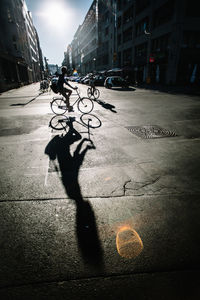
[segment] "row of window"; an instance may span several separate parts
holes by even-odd
[[[153,26],[154,28],[160,25],[169,21],[173,15],[175,1],[173,0],[168,0],[153,13]],[[196,0],[186,0],[185,12],[185,16],[190,17],[200,17],[199,2]],[[136,0],[135,3],[135,9],[136,15],[140,13],[144,10],[150,5],[151,1],[152,0]],[[118,0],[117,3],[117,10],[121,10],[128,2],[131,2],[128,0]],[[133,12],[133,5],[131,9]]]
[[[133,20],[133,6],[132,6],[127,10],[125,11],[123,15],[118,17],[117,22],[117,27],[120,28],[122,24],[125,24]]]
[[[173,4],[175,3],[171,0],[169,0],[162,6],[157,9],[153,14],[153,18],[152,27],[155,28],[163,24],[168,22],[172,18],[174,9]],[[146,17],[136,24],[136,36],[143,34],[145,29],[148,31],[149,29],[149,17]],[[123,24],[127,23],[133,19],[133,6],[132,8],[124,13],[123,17],[119,16],[117,20],[117,27],[120,28],[122,24],[122,20],[123,20]]]
[[[117,8],[119,11],[125,6],[133,1],[134,0],[117,0]]]
[[[152,40],[151,48],[151,52],[155,54],[158,53],[164,53],[168,49],[169,43],[169,34],[162,36],[158,38]],[[138,57],[146,57],[147,53],[147,42],[141,44],[136,46],[135,49],[135,56]]]
[[[120,45],[122,44],[122,41],[124,43],[129,41],[132,40],[133,32],[133,28],[131,27],[129,28],[123,32],[123,36],[122,34],[118,34],[117,39],[117,44]]]
[[[200,48],[200,31],[185,31],[183,34],[182,47],[186,48],[190,48],[192,49],[196,48]],[[157,53],[161,53],[166,52],[167,49],[169,49],[169,40],[170,36],[169,33],[158,38],[152,40],[151,48],[151,52],[156,54]],[[142,56],[146,56],[147,52],[147,42],[146,42],[135,47],[135,53],[136,57]]]
[[[130,48],[125,50],[121,53],[119,50],[118,55],[118,61],[120,65],[121,63],[121,55],[122,53],[123,63],[126,64],[132,64],[132,48]],[[135,47],[135,58],[142,58],[146,59],[147,53],[147,43],[143,43]],[[155,55],[154,51],[153,53],[153,47],[152,50],[153,55]],[[163,49],[164,52],[167,49]]]
[[[200,31],[185,31],[183,35],[183,41],[182,46],[186,48],[200,48]]]
[[[124,52],[119,51],[117,55],[118,63],[120,65],[122,65],[122,61],[123,61],[123,65],[131,65],[132,63],[132,48],[130,48],[123,51]]]

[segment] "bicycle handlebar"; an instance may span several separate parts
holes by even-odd
[[[79,90],[77,86],[74,87],[74,88],[78,96],[80,97],[80,95]]]

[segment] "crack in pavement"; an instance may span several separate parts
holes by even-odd
[[[124,189],[124,195],[126,195],[126,191],[129,190],[135,190],[137,191],[144,188],[148,186],[150,186],[154,184],[160,180],[160,176],[158,177],[153,180],[145,182],[139,182],[133,181],[133,185],[134,186],[127,187],[126,185],[130,182],[132,182],[131,180],[125,182],[124,187],[123,185]]]

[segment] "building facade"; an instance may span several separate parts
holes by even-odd
[[[58,65],[52,64],[48,64],[49,75],[56,75],[54,74],[59,72],[59,68]]]
[[[1,0],[0,21],[0,91],[4,91],[9,89],[40,80],[42,73],[42,67],[41,63],[42,59],[42,55],[36,30],[34,28],[31,15],[27,8],[26,4],[24,0]]]
[[[94,0],[86,16],[82,25],[79,29],[75,38],[76,38],[76,44],[78,44],[79,61],[80,61],[81,72],[84,74],[96,69],[97,48],[98,42],[98,34],[97,30],[98,20],[98,10],[97,12],[98,1]],[[72,53],[74,53],[73,44],[72,45]],[[74,67],[77,68],[76,64]]]
[[[64,59],[62,63],[62,66],[66,66],[67,68],[67,73],[69,77],[73,72],[72,54],[72,47],[70,43],[67,47],[67,51],[65,52],[64,53]],[[78,67],[78,62],[77,65]],[[75,51],[74,52],[75,54]],[[80,70],[79,71],[80,73]]]
[[[200,82],[200,13],[198,9],[198,1],[191,0],[94,0],[90,8],[83,23],[76,32],[72,44],[72,48],[74,68],[79,69],[82,74],[94,71],[108,70],[112,68],[121,68],[123,73],[130,76],[131,81],[136,82],[141,82],[167,84],[191,84]]]
[[[40,57],[40,48],[39,43],[38,45],[39,39],[36,30],[33,24],[31,12],[27,9],[26,3],[24,1],[23,8],[23,14],[25,22],[26,31],[28,44],[27,47],[27,58],[28,68],[29,78],[29,82],[36,82],[40,80],[41,79],[40,66],[40,61],[42,60]]]
[[[137,81],[145,81],[154,83],[171,84],[188,84],[198,81],[200,70],[200,14],[197,10],[197,2],[187,0],[183,1],[179,0],[161,0],[157,1],[149,0],[143,0],[141,1],[136,1],[134,23],[134,63],[135,73]],[[195,70],[195,78],[192,80],[192,74]]]

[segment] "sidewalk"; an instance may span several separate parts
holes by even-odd
[[[191,95],[200,96],[200,85],[198,86],[176,86],[170,85],[152,84],[142,83],[135,86],[133,84],[133,87],[137,88],[146,89],[154,91],[156,91],[173,94],[182,94]]]

